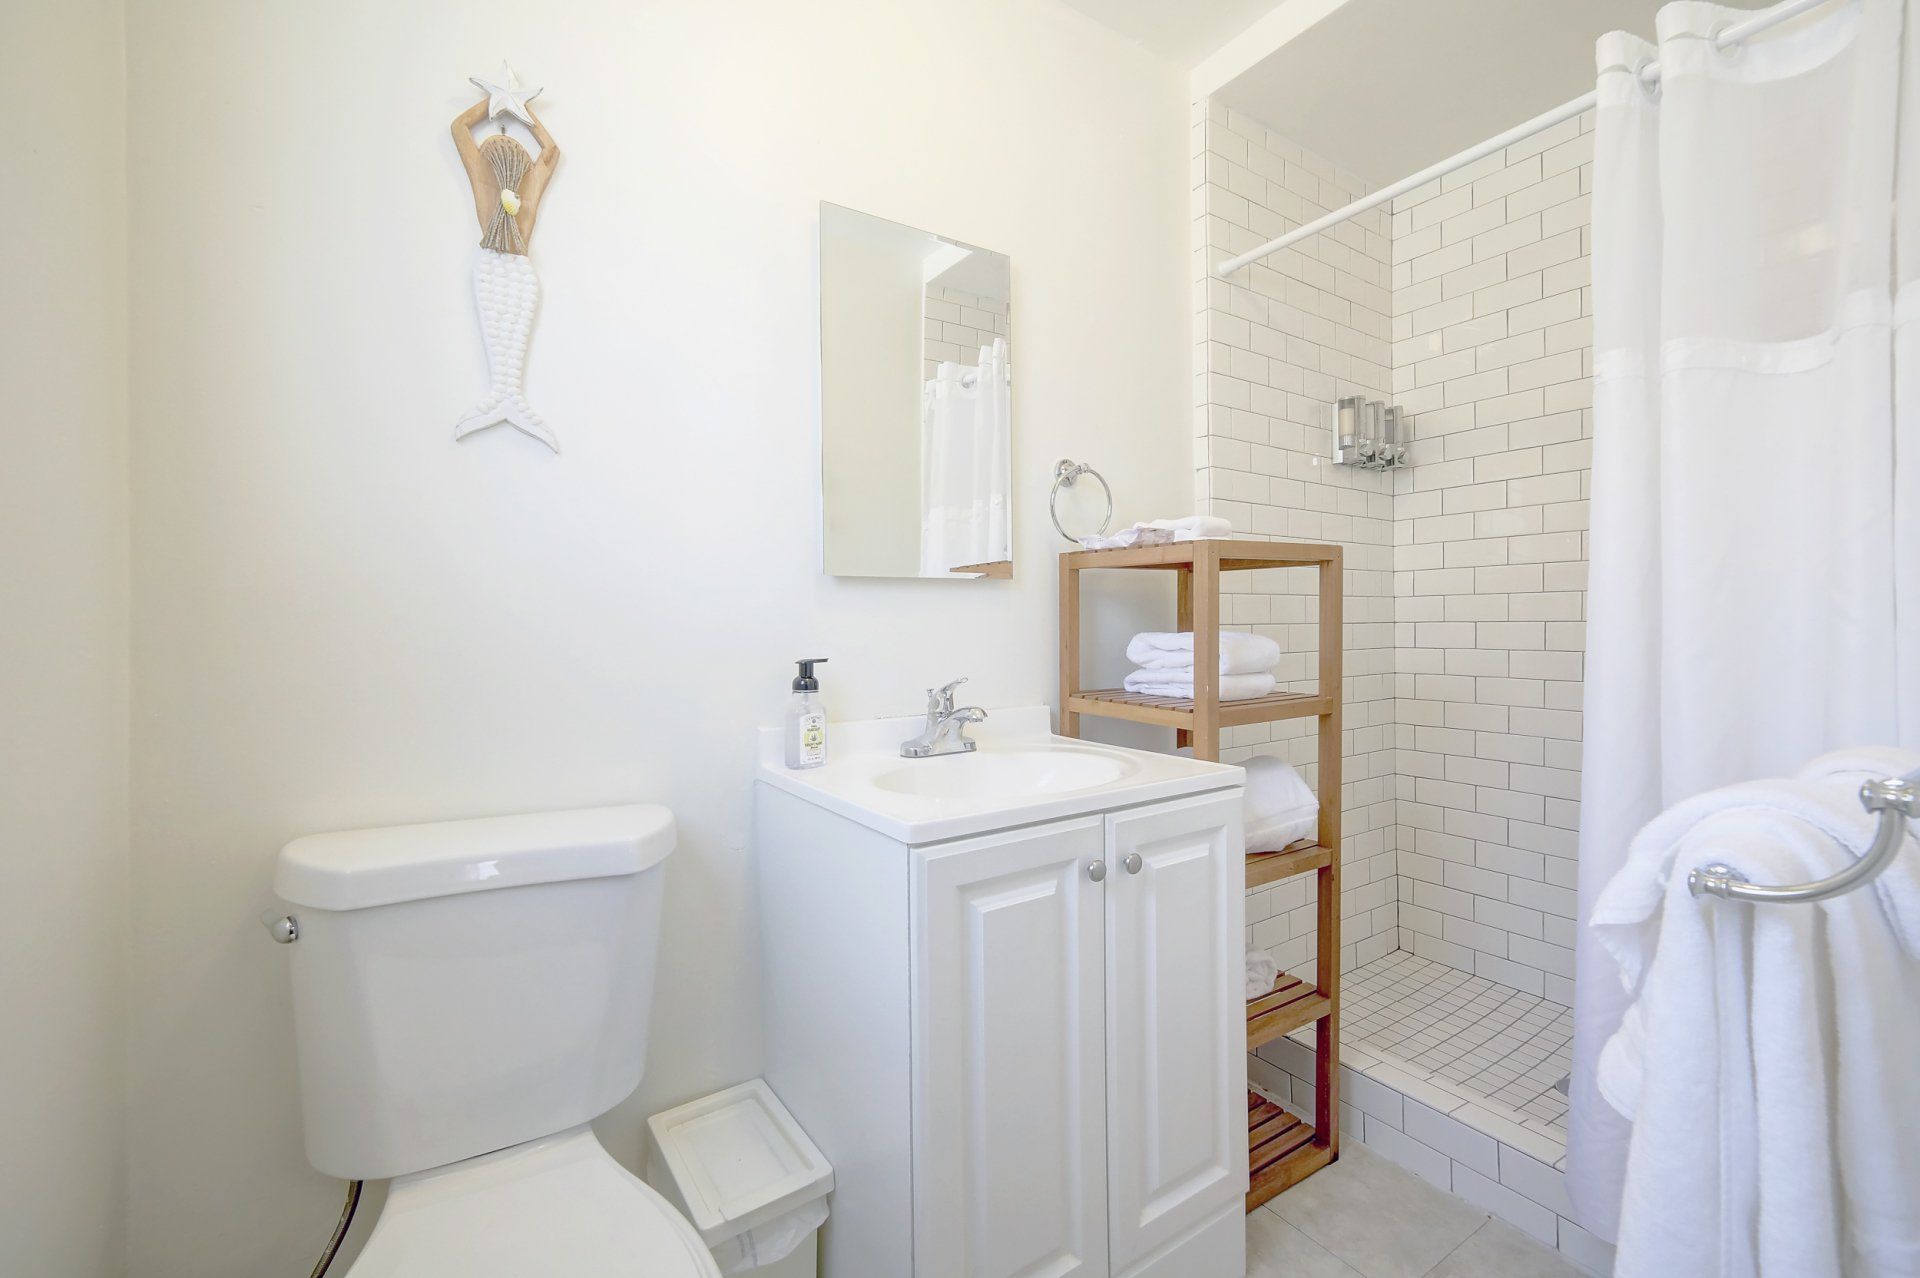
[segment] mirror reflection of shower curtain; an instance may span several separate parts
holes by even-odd
[[[1010,560],[1010,378],[1007,342],[1000,338],[982,349],[977,369],[946,361],[924,386],[922,407],[920,572],[924,576],[949,576],[955,567]]]

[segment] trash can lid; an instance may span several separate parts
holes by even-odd
[[[762,1078],[757,1078],[648,1118],[649,1128],[685,1204],[690,1221],[710,1247],[826,1195],[834,1188],[832,1167]]]

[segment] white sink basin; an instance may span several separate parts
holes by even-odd
[[[944,799],[988,799],[1023,800],[1046,795],[1063,794],[1113,783],[1139,770],[1139,763],[1114,752],[1081,750],[1070,747],[1037,746],[1024,748],[984,748],[976,752],[916,760],[902,760],[899,765],[878,772],[871,778],[874,787],[897,794]]]
[[[977,751],[925,759],[902,758],[899,746],[925,728],[923,715],[831,724],[827,764],[804,771],[784,767],[781,729],[763,728],[760,739],[760,780],[907,844],[938,842],[1028,823],[1078,816],[1123,805],[1159,801],[1241,785],[1244,775],[1239,768],[1053,735],[1047,707],[992,708],[989,719],[970,728]]]

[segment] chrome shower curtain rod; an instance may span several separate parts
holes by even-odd
[[[1511,129],[1269,241],[1259,247],[1216,265],[1215,274],[1223,278],[1258,260],[1385,203],[1563,121],[1577,116],[1596,106],[1597,92],[1590,92],[1535,117]],[[1829,0],[1788,0],[1740,22],[1721,27],[1712,37],[1716,50],[1736,45],[1821,5]],[[1658,80],[1659,62],[1650,59],[1634,69],[1643,82],[1650,84]]]

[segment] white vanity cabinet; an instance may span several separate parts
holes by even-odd
[[[1237,1278],[1244,1273],[1244,1196],[1247,1186],[1241,798],[1237,770],[1225,769],[1198,795],[1134,804],[1123,786],[1098,811],[941,841],[906,843],[770,785],[758,786],[755,841],[766,972],[766,1078],[835,1167],[836,1187],[822,1241],[823,1278]]]

